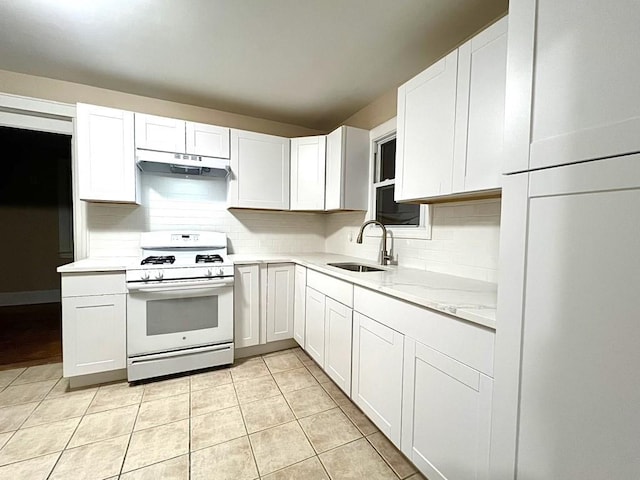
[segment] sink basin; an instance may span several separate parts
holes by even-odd
[[[373,272],[384,271],[384,269],[362,264],[356,263],[327,263],[327,265],[355,272]]]

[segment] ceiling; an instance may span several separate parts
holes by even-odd
[[[506,11],[508,0],[90,0],[5,0],[0,3],[0,69],[52,78],[258,117],[323,130],[333,128],[381,95],[409,79]]]

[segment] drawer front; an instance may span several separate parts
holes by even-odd
[[[307,273],[307,285],[320,292],[351,308],[353,307],[353,284],[332,277],[309,269]]]
[[[62,274],[61,281],[61,293],[62,297],[72,297],[92,295],[126,294],[127,291],[124,272],[105,272],[103,273],[82,273]]]
[[[354,291],[354,310],[363,314],[452,358],[493,378],[493,361],[495,332],[490,329],[467,322],[463,320],[403,301],[363,288],[355,286]]]

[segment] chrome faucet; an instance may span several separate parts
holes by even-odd
[[[356,243],[362,244],[363,240],[363,233],[364,229],[367,225],[374,224],[379,225],[382,230],[382,245],[380,255],[380,265],[388,265],[392,258],[387,251],[387,230],[384,224],[374,219],[364,222],[363,223],[357,236]]]

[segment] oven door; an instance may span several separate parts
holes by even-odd
[[[129,357],[133,356],[186,349],[201,346],[233,342],[233,278],[229,279],[214,279],[132,284],[128,285],[129,293],[127,303],[127,352]]]

